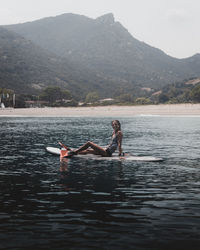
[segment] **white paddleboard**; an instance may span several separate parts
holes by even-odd
[[[62,151],[58,148],[52,147],[46,147],[47,152],[51,153],[55,155],[60,155],[60,151]]]
[[[140,161],[157,162],[159,162],[164,161],[162,160],[164,159],[150,156],[137,156],[127,155],[123,157],[119,157],[118,155],[114,155],[111,157],[103,157],[99,155],[95,155],[91,154],[84,155],[78,154],[80,155],[75,155],[71,158],[77,157],[75,158],[79,157],[88,159],[88,158],[96,160],[110,160],[108,161],[117,160]],[[62,151],[58,148],[52,147],[46,147],[47,152],[48,152],[55,155],[60,155],[60,151]]]

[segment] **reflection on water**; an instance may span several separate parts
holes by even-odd
[[[72,147],[78,147],[86,141],[91,140],[101,145],[106,145],[109,141],[111,131],[109,118],[0,118],[1,127],[0,134],[0,231],[0,248],[5,249],[47,248],[58,249],[127,249],[199,249],[200,223],[200,200],[199,196],[200,186],[200,158],[199,154],[200,142],[199,138],[200,118],[168,117],[136,117],[132,118],[121,118],[124,134],[124,150],[133,154],[158,156],[164,158],[164,162],[97,161],[89,158],[79,158],[67,159],[60,164],[59,157],[48,154],[45,150],[45,146],[57,146],[57,141],[62,141]]]

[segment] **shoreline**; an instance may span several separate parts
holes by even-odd
[[[149,105],[127,106],[108,106],[86,107],[65,107],[55,108],[51,107],[39,108],[28,108],[16,109],[10,108],[0,109],[0,117],[98,117],[96,116],[105,117],[129,117],[141,115],[148,116],[191,116],[200,116],[200,104],[160,104],[158,105]]]

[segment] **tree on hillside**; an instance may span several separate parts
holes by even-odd
[[[196,86],[191,90],[190,96],[193,101],[200,102],[200,84]]]
[[[149,98],[141,97],[142,98],[137,98],[135,101],[136,104],[143,105],[151,104],[152,103],[150,99]]]
[[[25,108],[26,107],[25,102],[25,97],[22,93],[21,95],[16,95],[15,108]]]
[[[164,103],[168,101],[169,101],[169,97],[165,94],[161,93],[158,97],[159,104],[160,103]]]
[[[119,101],[128,103],[133,102],[133,96],[131,94],[125,93],[126,94],[122,94],[118,97]]]
[[[65,99],[71,99],[72,98],[71,94],[69,90],[66,90],[62,91],[62,98]]]
[[[93,103],[98,101],[99,100],[99,96],[97,92],[89,92],[86,97],[85,102],[88,103]]]
[[[71,95],[69,91],[67,90],[63,91],[58,87],[51,86],[46,88],[45,88],[42,93],[39,97],[42,101],[43,100],[47,101],[51,104],[57,101],[58,100],[67,99],[71,99]]]

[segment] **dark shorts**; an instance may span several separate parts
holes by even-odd
[[[105,151],[106,151],[108,157],[111,157],[112,155],[111,151],[110,151],[108,147]]]

